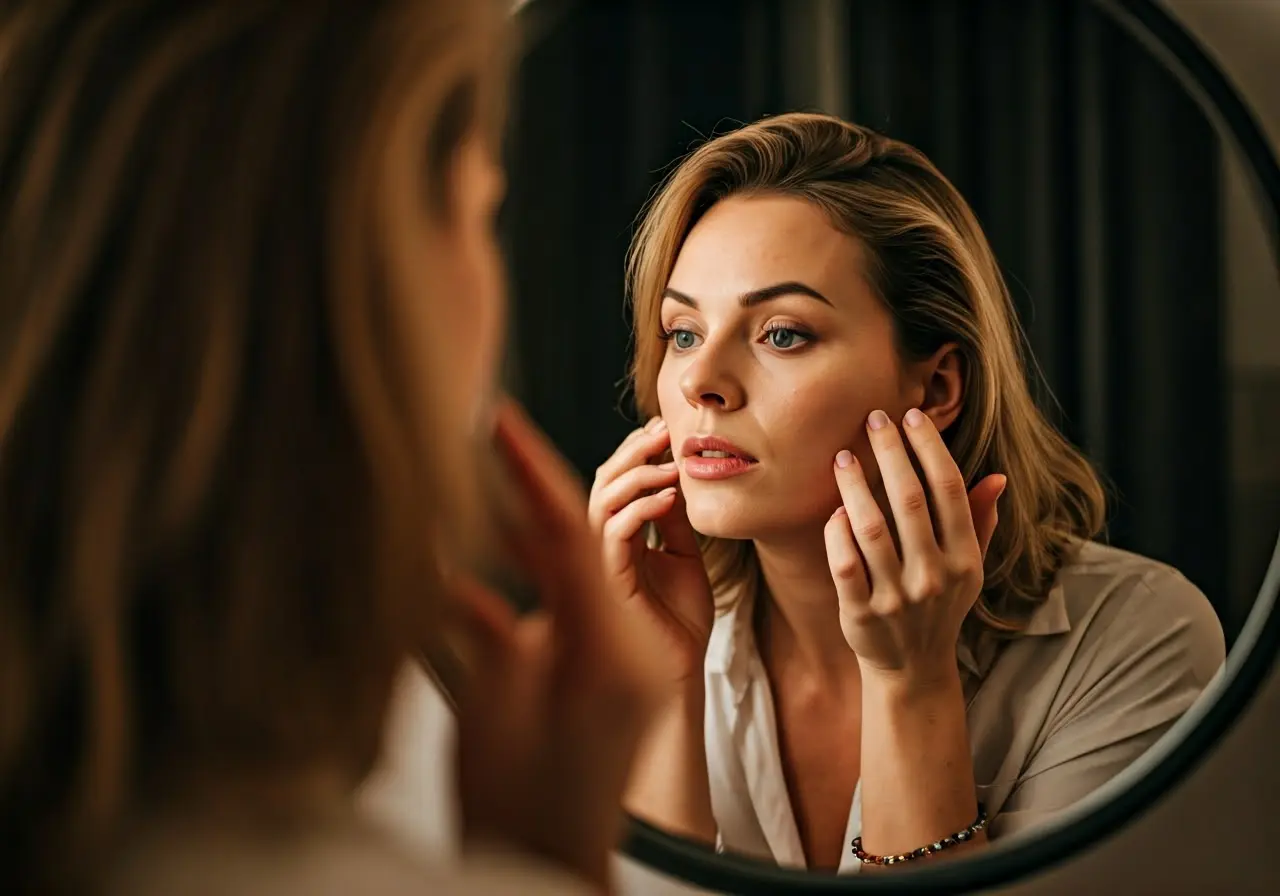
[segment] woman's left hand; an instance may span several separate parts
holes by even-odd
[[[898,429],[882,410],[871,413],[867,429],[889,502],[900,548],[855,456],[844,450],[836,458],[835,473],[843,502],[825,527],[827,557],[838,592],[842,632],[867,673],[910,683],[956,674],[956,647],[962,623],[982,590],[984,557],[997,522],[996,504],[1007,481],[1000,473],[984,477],[970,492],[959,469],[930,418],[914,408],[904,416],[903,428],[924,473],[927,486],[918,478]]]

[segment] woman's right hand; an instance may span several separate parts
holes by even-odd
[[[677,464],[652,464],[670,445],[670,434],[661,418],[653,418],[644,428],[633,431],[596,473],[589,500],[589,521],[602,540],[604,571],[616,593],[623,595],[637,622],[651,629],[663,644],[673,681],[680,686],[700,680],[714,615],[713,598],[703,560],[679,490]],[[654,522],[662,538],[662,549],[649,548],[645,539],[645,524]]]

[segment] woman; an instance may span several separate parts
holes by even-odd
[[[502,191],[497,158],[506,23],[502,4],[457,0],[380,0],[355,4],[140,0],[33,0],[7,5],[0,19],[5,74],[0,80],[0,495],[0,862],[7,892],[561,893],[605,890],[628,764],[661,686],[644,644],[625,632],[605,589],[583,495],[563,462],[515,408],[494,400],[504,303],[492,222]],[[424,868],[355,816],[351,796],[377,756],[392,684],[412,656],[450,651],[471,663],[461,698],[459,789],[469,866]],[[518,622],[503,602],[468,577],[466,558],[488,540],[487,457],[503,463],[515,496],[500,533],[550,611]]]
[[[1014,312],[995,260],[974,216],[949,182],[914,148],[827,116],[790,113],[712,139],[685,159],[654,198],[635,239],[628,272],[635,317],[634,389],[649,425],[631,435],[598,471],[591,497],[591,519],[604,538],[606,568],[663,639],[677,693],[645,746],[627,801],[633,812],[681,833],[781,864],[850,871],[977,849],[984,841],[1040,823],[1111,778],[1155,741],[1192,702],[1224,660],[1223,633],[1205,596],[1170,567],[1093,542],[1104,521],[1104,492],[1088,463],[1037,411],[1028,389]]]

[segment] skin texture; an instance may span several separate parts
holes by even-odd
[[[691,524],[702,533],[731,538],[785,537],[799,529],[820,527],[841,500],[830,467],[836,452],[851,445],[866,466],[871,459],[862,424],[876,407],[901,412],[918,403],[916,383],[896,354],[890,317],[862,276],[862,251],[856,241],[834,230],[816,207],[794,198],[732,198],[713,207],[692,231],[679,256],[669,282],[670,289],[699,302],[696,310],[668,297],[662,305],[662,329],[689,333],[671,341],[657,382],[660,407],[677,449],[689,436],[713,434],[727,438],[759,460],[758,468],[738,479],[716,482],[681,479]],[[792,293],[743,309],[738,298],[752,290],[795,280],[826,296],[830,303]]]
[[[988,476],[969,492],[940,435],[961,413],[963,394],[962,365],[950,344],[926,359],[904,359],[897,350],[892,319],[866,279],[863,246],[835,228],[818,208],[798,198],[768,195],[726,198],[707,212],[688,235],[670,277],[660,323],[669,343],[656,385],[662,420],[631,436],[596,475],[592,518],[605,539],[606,567],[628,583],[659,629],[678,615],[687,634],[669,654],[681,694],[645,746],[627,805],[643,817],[706,841],[714,837],[702,746],[702,660],[710,627],[709,590],[688,576],[659,589],[647,568],[676,562],[639,546],[633,533],[648,519],[668,531],[753,540],[770,595],[756,634],[774,694],[785,776],[810,867],[836,867],[847,847],[842,838],[853,786],[863,779],[864,848],[877,855],[905,852],[966,827],[977,812],[955,648],[961,622],[980,593],[983,556],[994,526],[1003,476]],[[722,436],[757,461],[745,474],[709,482],[688,475],[680,447],[688,437]],[[664,470],[652,461],[673,447],[677,466]],[[678,492],[648,494],[674,484]]]

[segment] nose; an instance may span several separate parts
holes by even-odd
[[[746,398],[741,381],[730,368],[722,352],[707,342],[697,353],[680,378],[680,387],[687,402],[694,408],[712,408],[724,411],[730,411],[742,407]]]

